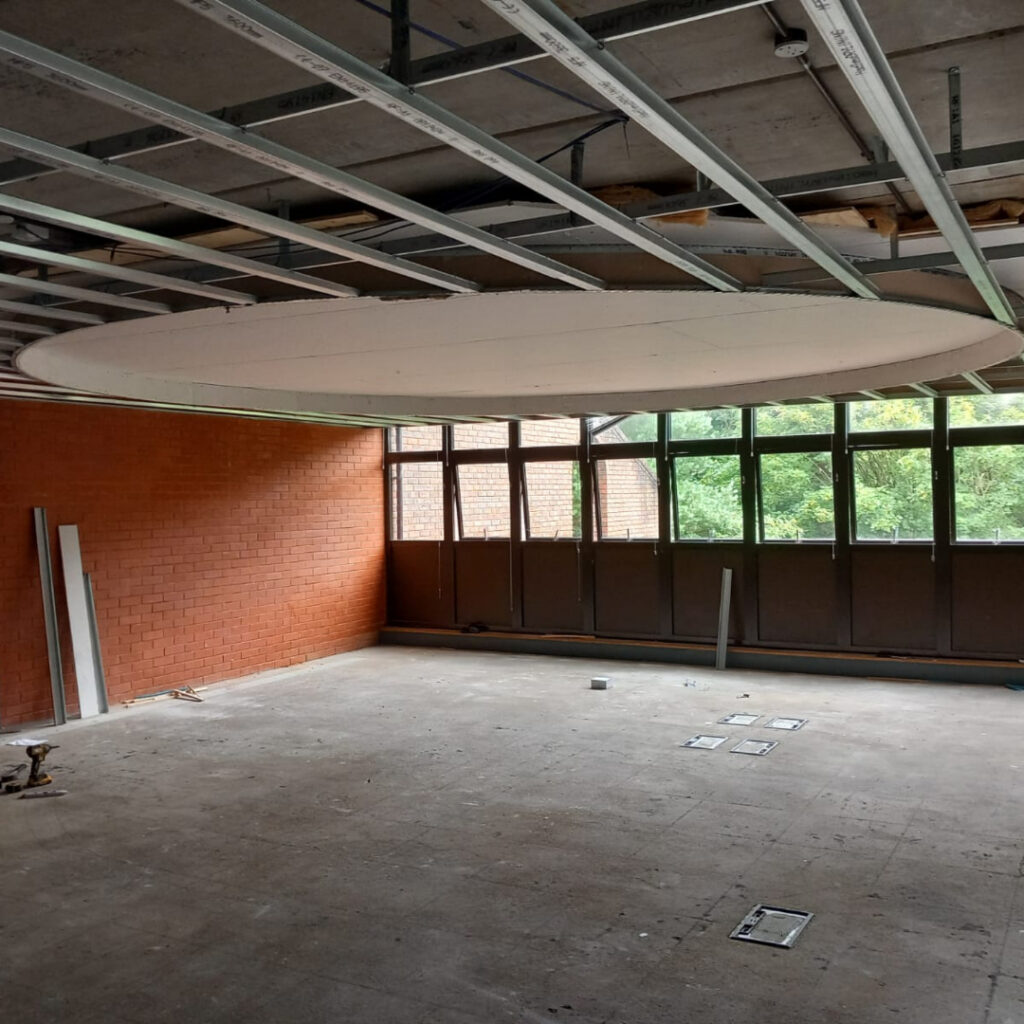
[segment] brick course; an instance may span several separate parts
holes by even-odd
[[[6,725],[45,719],[52,713],[32,508],[40,504],[48,509],[69,706],[75,710],[74,674],[56,535],[57,524],[78,523],[85,571],[92,573],[110,702],[186,683],[197,684],[291,664],[371,644],[384,618],[383,488],[380,432],[237,418],[0,400],[0,562],[0,720]]]

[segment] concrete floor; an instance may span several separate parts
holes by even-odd
[[[0,798],[0,986],[5,1020],[27,1022],[471,1024],[495,1021],[648,1024],[940,1022],[995,1024],[1024,1021],[1024,893],[1021,886],[1024,754],[1019,736],[1024,694],[993,687],[890,683],[520,656],[381,648],[210,689],[203,704],[157,703],[54,731],[53,775],[71,795],[51,802]],[[781,950],[730,941],[729,933],[753,904],[764,901],[816,913],[795,949]],[[720,730],[734,739],[767,735],[780,745],[765,759],[679,747],[692,733]],[[810,724],[793,734],[712,724],[725,713],[741,710],[806,717]],[[587,680],[598,672],[614,677],[611,691],[591,692]],[[14,748],[0,748],[0,763],[16,758]]]

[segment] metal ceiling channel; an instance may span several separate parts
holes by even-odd
[[[176,0],[183,5],[316,76],[351,91],[356,96],[492,169],[548,198],[616,236],[720,290],[733,292],[745,290],[742,282],[601,201],[492,136],[344,50],[262,4],[252,0]]]
[[[280,144],[169,99],[13,35],[0,31],[0,59],[16,67],[137,116],[141,116],[204,142],[393,215],[438,231],[480,250],[529,269],[537,273],[586,290],[601,290],[605,284],[599,279],[469,225]]]
[[[259,277],[333,296],[352,296],[353,289],[289,269],[166,237],[0,193],[0,209],[36,221],[55,225],[75,231],[98,235],[133,245],[139,245],[199,263],[223,267],[237,272],[241,275]],[[45,306],[30,310],[34,315],[48,315],[60,319],[73,319],[89,315],[85,314],[58,315],[61,311],[44,312]],[[85,319],[80,322],[99,323],[101,319]]]
[[[104,318],[94,314],[64,309],[31,302],[21,302],[14,300],[0,300],[0,311],[22,314],[44,319],[53,319],[63,322],[90,325],[97,325],[105,322]]]
[[[581,24],[597,38],[618,39],[658,31],[688,22],[726,14],[761,4],[765,0],[642,0],[644,1],[582,17]],[[490,40],[431,55],[411,62],[408,84],[418,86],[450,81],[491,70],[499,70],[546,56],[531,42],[520,35]],[[359,98],[338,88],[315,85],[267,96],[212,111],[212,116],[241,128],[250,128],[284,121],[358,102]],[[87,142],[75,147],[100,158],[114,159],[190,142],[193,138],[176,133],[155,139],[149,129],[137,129]],[[19,159],[0,163],[0,185],[52,172],[52,168]]]
[[[733,196],[771,228],[851,290],[862,298],[879,299],[880,290],[829,244],[820,238],[765,188],[686,119],[679,112],[550,0],[481,0],[484,4],[528,37],[655,138]]]
[[[107,292],[97,289],[89,289],[60,284],[35,278],[0,273],[0,285],[6,286],[27,291],[53,295],[81,302],[109,305],[149,314],[162,314],[171,312],[171,308],[166,304]]]
[[[255,296],[211,285],[191,281],[184,277],[174,277],[140,270],[114,263],[105,263],[86,259],[65,253],[52,251],[39,247],[27,246],[0,240],[0,253],[31,261],[57,266],[98,276],[125,280],[158,290],[167,289],[196,295],[232,305],[252,305],[257,301]]]
[[[431,269],[307,227],[121,166],[112,164],[5,128],[0,128],[0,145],[85,177],[118,185],[132,191],[160,201],[184,207],[209,216],[252,228],[270,236],[284,238],[422,281],[450,291],[469,293],[479,291],[479,286],[462,278]],[[357,295],[357,289],[347,288],[347,295]]]
[[[40,337],[53,335],[58,332],[53,328],[26,322],[16,321],[0,320],[0,330],[4,330]]]
[[[932,152],[880,45],[856,0],[801,0],[803,7],[885,140],[930,215],[997,320],[1010,326],[1016,326],[1017,320],[1012,307],[984,256]]]

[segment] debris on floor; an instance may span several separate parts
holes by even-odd
[[[37,799],[61,797],[67,795],[68,790],[45,790],[37,792],[28,792],[22,793],[19,799]]]
[[[606,676],[596,676],[591,678],[590,683],[590,688],[593,690],[605,690],[609,688],[610,684],[610,678]]]
[[[199,696],[199,692],[190,686],[186,685],[179,687],[165,690],[122,701],[122,705],[126,707],[168,699],[176,699],[194,702],[203,702],[204,698]]]

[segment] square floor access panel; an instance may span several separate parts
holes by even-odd
[[[730,935],[732,939],[786,948],[792,947],[803,930],[813,917],[812,913],[787,909],[760,904],[753,908]]]

